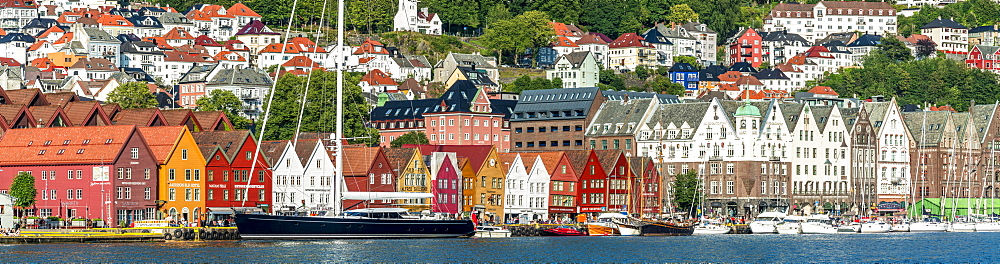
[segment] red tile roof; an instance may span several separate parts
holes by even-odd
[[[48,105],[48,101],[44,97],[40,89],[17,89],[15,90],[9,90],[5,91],[9,99],[11,104],[22,104],[31,106]]]
[[[305,56],[295,56],[282,64],[282,67],[306,67],[310,68],[319,67],[319,64],[315,62],[309,58]]]
[[[478,173],[479,171],[487,161],[489,154],[493,151],[494,147],[490,145],[403,145],[404,148],[414,147],[419,148],[421,153],[429,155],[434,152],[455,152],[458,158],[468,158],[475,173]]]
[[[383,44],[377,41],[369,39],[364,40],[364,42],[352,53],[356,55],[363,54],[389,54],[389,52],[385,49]]]
[[[217,42],[217,41],[206,35],[202,35],[197,37],[194,41],[194,45],[209,46],[218,47],[222,47],[223,45]]]
[[[0,57],[0,65],[5,66],[18,67],[22,66],[22,64],[16,60],[12,58],[2,57]]]
[[[621,48],[640,47],[644,47],[653,48],[652,44],[647,43],[642,37],[634,33],[625,33],[620,36],[615,40],[609,44],[609,48]]]
[[[49,36],[50,34],[55,33],[64,33],[66,32],[59,27],[54,25],[45,31],[41,33],[38,37],[39,38],[45,38]]]
[[[95,116],[98,118],[98,125],[107,125],[112,123],[105,114],[99,103],[95,101],[77,101],[67,103],[64,109],[69,120],[74,126],[84,126],[89,120]]]
[[[839,96],[839,94],[830,87],[826,86],[816,86],[814,87],[808,91],[809,93],[820,94]]]
[[[195,117],[202,126],[203,131],[213,131],[217,129],[223,129],[221,130],[231,129],[233,125],[231,123],[222,111],[195,111],[193,113]]]
[[[398,83],[392,79],[391,79],[389,75],[385,73],[378,69],[374,69],[361,78],[361,82],[365,82],[372,86],[385,85],[398,85]]]
[[[184,40],[191,40],[196,39],[190,33],[183,29],[179,27],[175,27],[162,36],[164,37],[163,38],[167,40],[181,39]],[[197,11],[193,11],[191,12],[195,12]]]
[[[228,10],[227,8],[227,12],[235,16],[260,17],[262,16],[258,14],[254,11],[248,7],[241,3],[234,3]]]
[[[344,147],[342,156],[344,157],[343,166],[343,174],[346,176],[350,176],[367,175],[370,168],[377,155],[382,151],[380,147]],[[334,155],[330,155],[331,159],[335,159]]]
[[[67,127],[8,130],[0,142],[0,151],[6,155],[0,155],[0,166],[32,165],[79,164],[109,164],[115,162],[120,155],[129,139],[136,134],[134,126],[98,126],[94,127]]]
[[[567,38],[566,37],[562,37],[560,36],[553,42],[553,46],[558,47],[579,47],[579,46]]]
[[[142,127],[151,126],[158,126],[167,125],[163,116],[158,108],[136,108],[132,109],[124,109],[113,118],[114,125],[133,125]]]
[[[130,27],[134,26],[130,21],[119,15],[104,14],[97,18],[97,22],[103,26],[111,26]]]
[[[239,61],[246,62],[247,60],[241,55],[235,52],[231,51],[221,51],[212,58],[216,61]]]
[[[291,44],[285,45],[280,43],[273,43],[268,45],[259,52],[260,54],[267,53],[282,53],[282,45],[284,45],[285,54],[295,54],[303,52],[298,45]]]
[[[164,126],[160,127],[141,127],[137,129],[141,133],[154,156],[160,164],[164,164],[166,160],[175,147],[184,131],[185,127],[183,126]]]

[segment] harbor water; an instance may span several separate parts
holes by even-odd
[[[38,244],[0,245],[3,262],[261,262],[503,262],[792,262],[917,262],[930,263],[953,262],[1000,263],[1000,254],[996,254],[995,245],[1000,244],[1000,233],[889,233],[883,234],[782,235],[728,235],[669,237],[529,237],[482,239],[337,240],[315,241],[170,242],[166,243],[98,244]]]

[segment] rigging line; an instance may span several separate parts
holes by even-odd
[[[246,186],[244,190],[244,196],[247,197],[254,170],[256,169],[258,161],[260,155],[261,143],[263,140],[266,127],[272,105],[274,95],[276,92],[276,88],[278,81],[278,74],[281,68],[280,65],[275,70],[275,76],[272,80],[272,86],[270,90],[270,94],[268,100],[267,108],[265,109],[260,131],[257,140],[253,157],[251,163],[250,176],[247,180]],[[291,30],[297,6],[298,0],[293,0],[293,5],[289,16],[288,23],[283,41],[282,42],[280,55],[283,57],[286,52],[288,43],[287,43]],[[241,207],[245,207],[246,201],[248,199],[242,199]]]
[[[343,173],[342,144],[343,122],[343,102],[342,98],[343,94],[343,70],[344,65],[342,52],[344,43],[343,37],[344,33],[344,0],[338,0],[337,23],[338,31],[337,40],[338,44],[337,57],[337,79],[336,83],[337,91],[336,128],[334,137],[336,149],[335,158],[336,156],[335,171],[335,180],[338,183],[334,185],[333,194],[341,194],[333,200],[338,204],[334,208],[336,213],[340,213],[343,208],[342,203],[342,192],[338,192],[338,187],[340,187],[340,182],[344,182]]]
[[[312,76],[314,75],[313,68],[311,59],[308,66],[309,68],[307,79],[304,90],[302,95],[300,111],[299,112],[298,119],[294,135],[294,139],[292,142],[292,146],[297,146],[298,141],[303,119],[305,107],[307,103],[307,97],[311,83]],[[322,22],[324,20],[328,1],[324,0],[323,7],[321,14],[319,25],[317,27],[313,52],[316,53],[318,52],[320,38],[321,34]],[[307,49],[308,52],[308,46]]]

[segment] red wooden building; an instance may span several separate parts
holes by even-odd
[[[629,211],[634,214],[640,214],[646,216],[654,217],[661,212],[662,193],[660,188],[662,182],[659,173],[653,160],[647,157],[630,157],[629,162],[632,170],[636,177],[632,182]]]
[[[566,152],[550,152],[538,153],[539,156],[550,176],[549,190],[550,192],[548,210],[550,219],[560,219],[563,217],[572,217],[577,211],[577,192],[579,180],[577,171],[571,163],[569,157]]]
[[[994,72],[1000,72],[1000,54],[1000,47],[993,46],[975,45],[967,55],[966,64],[971,68],[993,71]]]
[[[395,182],[396,176],[391,167],[389,161],[381,147],[344,147],[342,155],[344,159],[343,166],[344,168],[343,173],[347,191],[356,192],[396,192],[396,187]],[[386,207],[395,202],[391,200],[378,200],[372,201],[344,200],[343,207],[353,209]]]
[[[104,219],[109,226],[127,226],[131,221],[155,219],[158,176],[157,161],[135,126],[122,126],[67,127],[8,130],[0,142],[0,173],[0,191],[8,191],[15,176],[23,171],[35,177],[35,186],[38,191],[37,202],[32,210],[34,215],[73,218]]]
[[[264,155],[260,154],[255,157],[256,143],[250,132],[243,130],[235,131],[215,131],[197,132],[192,134],[207,160],[206,169],[206,185],[208,185],[206,206],[208,210],[218,212],[227,210],[223,208],[256,207],[266,212],[270,212],[272,201],[272,173],[269,165]]]
[[[730,39],[728,54],[729,65],[739,62],[745,62],[749,63],[754,67],[759,67],[763,61],[762,58],[762,37],[752,28],[745,28],[737,33],[732,39]]]

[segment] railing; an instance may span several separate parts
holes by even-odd
[[[781,157],[777,156],[771,156],[770,158],[769,156],[769,161],[780,161],[781,159]]]
[[[709,159],[709,161],[721,161],[722,159],[722,157],[720,156],[710,156]]]

